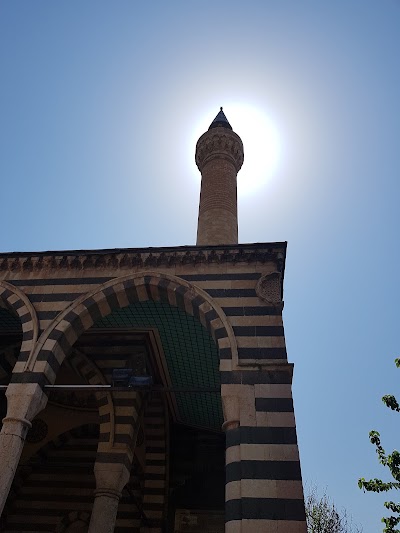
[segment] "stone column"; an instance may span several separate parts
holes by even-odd
[[[0,515],[2,512],[5,504],[18,466],[24,443],[27,434],[31,426],[31,421],[47,405],[47,397],[40,385],[33,383],[10,383],[6,391],[7,403],[7,414],[3,421],[3,426],[0,435]]]
[[[92,512],[88,533],[113,533],[117,515],[119,501],[121,497],[123,488],[129,480],[130,474],[129,469],[122,463],[97,462],[94,467],[96,482],[95,499]]]

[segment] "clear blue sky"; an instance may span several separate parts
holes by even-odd
[[[280,136],[281,152],[278,166],[256,193],[241,194],[239,201],[239,242],[288,241],[284,316],[289,358],[295,364],[294,385],[295,406],[304,479],[326,489],[339,506],[345,506],[367,533],[380,532],[383,510],[380,496],[362,493],[357,487],[358,476],[386,476],[378,466],[367,435],[371,428],[380,430],[387,448],[400,447],[399,417],[385,409],[380,396],[398,391],[400,373],[392,362],[399,352],[399,268],[400,2],[395,0],[297,0],[162,2],[79,0],[1,0],[0,5],[0,251],[179,245],[195,242],[199,188],[198,172],[194,163],[194,142],[222,105],[236,132],[241,134],[229,112],[230,101],[252,106],[270,118]]]

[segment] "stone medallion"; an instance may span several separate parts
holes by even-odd
[[[281,273],[276,271],[269,274],[262,276],[259,280],[256,287],[256,293],[258,297],[267,303],[273,305],[278,305],[282,303],[281,296]]]

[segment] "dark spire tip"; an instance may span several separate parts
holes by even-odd
[[[227,128],[232,130],[232,128],[223,111],[222,105],[219,112],[211,124],[209,128],[210,129],[217,127],[222,127]]]

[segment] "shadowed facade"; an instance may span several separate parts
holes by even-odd
[[[7,388],[1,404],[4,418],[0,438],[1,531],[88,531],[92,533],[133,531],[160,532],[241,532],[306,533],[305,514],[291,390],[293,367],[287,360],[282,319],[282,298],[286,243],[238,244],[236,176],[243,162],[243,143],[234,133],[222,110],[196,145],[196,162],[202,174],[197,245],[180,247],[0,254],[0,381]],[[133,376],[150,377],[153,384],[145,387],[112,386],[115,370],[128,370]]]

